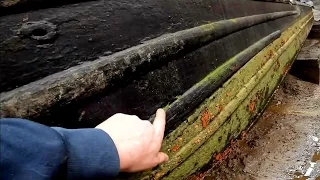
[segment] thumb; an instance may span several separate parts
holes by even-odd
[[[169,158],[167,154],[163,152],[159,152],[156,156],[155,161],[156,161],[156,165],[160,164],[164,162],[166,162],[170,159]]]

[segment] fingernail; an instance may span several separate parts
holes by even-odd
[[[169,160],[169,156],[166,154],[165,162],[167,162]]]
[[[157,113],[165,113],[165,111],[161,108],[160,107],[157,111]]]

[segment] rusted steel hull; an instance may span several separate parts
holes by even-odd
[[[240,0],[218,1],[197,1],[189,0],[167,1],[104,1],[103,0],[69,5],[57,8],[45,9],[18,14],[10,14],[0,17],[0,27],[5,33],[0,35],[1,78],[0,117],[23,117],[49,125],[62,126],[71,128],[92,127],[118,112],[135,114],[144,119],[152,121],[155,110],[161,107],[167,110],[166,136],[161,149],[170,155],[170,161],[152,170],[130,176],[130,178],[162,179],[184,178],[211,161],[226,146],[253,122],[264,109],[278,85],[289,70],[294,59],[309,32],[313,22],[313,17],[311,8],[280,3]]]

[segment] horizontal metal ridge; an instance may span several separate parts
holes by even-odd
[[[271,43],[281,35],[279,30],[263,38],[223,64],[206,76],[203,80],[196,84],[187,91],[180,97],[170,105],[166,111],[167,115],[166,117],[167,121],[166,128],[168,130],[184,117],[197,107],[197,106],[215,91],[219,87],[244,65],[253,57],[264,48]],[[150,118],[151,122],[154,118]]]
[[[46,77],[42,79],[5,93],[0,93],[0,101],[1,107],[0,111],[1,117],[11,116],[20,117],[34,117],[39,115],[43,112],[48,110],[54,105],[62,103],[69,103],[75,100],[86,98],[99,93],[111,87],[113,79],[119,79],[124,78],[126,72],[137,73],[137,70],[142,64],[161,63],[170,61],[173,57],[181,56],[195,50],[216,40],[240,30],[268,21],[274,20],[279,18],[296,14],[296,11],[284,11],[243,17],[215,22],[170,34],[165,35],[146,42],[145,43],[108,56],[101,57],[94,61],[85,63]]]

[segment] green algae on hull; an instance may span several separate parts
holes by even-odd
[[[162,178],[169,179],[185,177],[193,173],[211,160],[213,154],[222,151],[225,146],[233,139],[237,137],[259,114],[263,110],[274,91],[287,72],[310,29],[312,24],[312,14],[309,13],[291,27],[282,33],[281,37],[276,40],[253,58],[220,88],[208,98],[189,116],[187,121],[166,137],[161,150],[169,154],[170,158],[169,162],[162,165],[153,171],[152,177],[156,179]],[[209,124],[206,128],[202,127],[201,118],[204,111],[209,111],[211,115]],[[171,150],[178,145],[180,150],[175,151]],[[148,174],[145,178],[151,178]],[[207,81],[208,77],[203,80]]]

